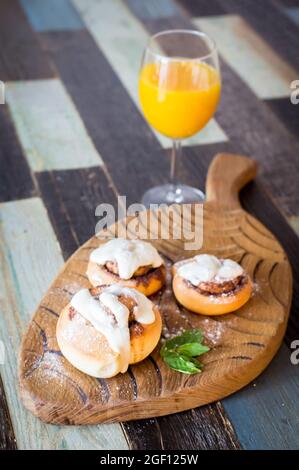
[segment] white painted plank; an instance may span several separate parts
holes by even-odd
[[[0,365],[0,370],[12,419],[18,446],[23,449],[128,449],[127,443],[119,424],[79,427],[55,426],[45,424],[26,411],[19,398],[17,390],[17,359],[21,336],[38,304],[52,281],[63,264],[63,260],[59,245],[52,228],[45,209],[39,198],[30,199],[5,203],[0,205],[0,256],[1,260],[0,281],[0,338],[4,343],[6,352],[4,365]]]
[[[8,104],[25,154],[31,167],[35,171],[54,170],[82,168],[101,165],[102,161],[92,142],[72,101],[59,79],[11,82],[6,84],[6,100]]]
[[[85,23],[91,34],[113,68],[119,78],[138,108],[140,109],[138,94],[138,79],[142,56],[150,36],[144,27],[121,0],[73,0],[73,3],[80,13]],[[191,138],[184,141],[184,145],[194,145],[227,141],[227,136],[214,119],[204,130]],[[155,132],[156,135],[163,147],[167,148],[171,146],[171,140]]]
[[[223,405],[228,416],[233,425],[242,447],[248,450],[299,450],[299,402],[298,398],[299,376],[299,370],[298,365],[293,365],[290,360],[291,352],[284,343],[277,355],[267,369],[251,384],[222,401]]]
[[[201,18],[195,18],[193,21],[197,27],[211,36],[216,41],[218,49],[225,60],[256,94],[259,98],[266,99],[285,97],[289,96],[290,92],[290,83],[295,79],[297,75],[294,69],[287,64],[248,24],[243,18],[237,15],[223,15]]]

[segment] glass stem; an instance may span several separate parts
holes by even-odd
[[[173,144],[171,156],[170,178],[171,184],[174,185],[174,186],[178,184],[178,179],[179,181],[178,174],[178,169],[180,165],[181,161],[182,148],[181,141],[179,140],[173,140]]]

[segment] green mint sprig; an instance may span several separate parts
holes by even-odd
[[[186,374],[194,374],[202,372],[202,364],[195,358],[209,351],[210,348],[202,343],[203,337],[202,333],[200,329],[194,329],[192,330],[188,330],[181,334],[166,341],[160,350],[160,354],[166,364],[173,369]]]

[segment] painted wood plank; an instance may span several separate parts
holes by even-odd
[[[136,105],[139,109],[138,86],[138,79],[142,56],[149,39],[149,35],[142,25],[131,13],[125,4],[120,0],[115,0],[112,2],[109,0],[73,0],[76,7],[81,14],[86,25],[99,47],[103,52]],[[218,124],[214,121],[204,132],[202,138],[200,133],[185,141],[185,145],[191,145],[209,142],[216,142],[226,140],[226,134],[220,129]],[[167,148],[171,145],[170,140],[157,133],[155,133],[162,146]],[[104,16],[105,21],[101,20]]]
[[[178,5],[171,0],[153,0],[149,1],[139,0],[127,0],[127,4],[128,4],[131,10],[137,17],[144,18],[163,18],[173,16],[175,16],[179,11]]]
[[[73,100],[79,112],[84,124],[112,177],[118,192],[122,195],[128,195],[127,203],[138,202],[145,190],[152,186],[169,180],[169,164],[159,143],[151,132],[107,60],[87,31],[74,31],[62,33],[44,33],[44,42],[66,88]],[[160,169],[157,173],[153,171],[155,165]]]
[[[0,165],[1,169],[0,174],[0,202],[30,197],[34,194],[35,190],[29,167],[23,153],[16,134],[14,126],[12,122],[6,105],[0,105]]]
[[[289,8],[285,9],[285,12],[290,19],[298,26],[299,26],[299,7],[291,7],[293,8]]]
[[[12,115],[22,147],[32,170],[39,171],[57,169],[68,169],[94,166],[102,164],[101,159],[85,129],[81,119],[73,103],[59,79],[51,79],[20,82],[11,82],[6,85],[6,99]]]
[[[133,443],[132,448],[138,450],[151,450],[155,449],[164,450],[227,450],[233,450],[240,449],[240,445],[237,439],[231,424],[226,415],[221,404],[218,402],[215,404],[206,406],[173,415],[161,417],[155,420],[142,420],[124,423],[123,425],[129,439]]]
[[[247,23],[244,18],[237,15],[223,15],[215,17],[197,18],[194,19],[194,24],[215,39],[219,50],[224,59],[258,96],[263,99],[285,97],[290,95],[290,84],[296,77],[296,71],[281,59],[276,53]]]
[[[287,220],[289,220],[289,222],[293,229],[299,237],[299,217],[291,217]]]
[[[287,216],[299,214],[299,195],[296,189],[299,176],[299,162],[296,156],[299,152],[298,140],[289,131],[273,112],[269,112],[269,107],[261,100],[255,94],[240,77],[225,61],[221,60],[221,69],[223,84],[221,102],[216,114],[217,120],[229,139],[237,144],[236,153],[242,151],[246,154],[254,156],[262,165],[263,182],[277,205]],[[144,24],[151,34],[164,29],[189,29],[195,27],[188,15],[183,14],[178,17],[150,20],[144,20]],[[284,183],[288,181],[288,186]],[[184,152],[187,153],[188,147]]]
[[[48,172],[39,172],[36,176],[41,194],[52,224],[61,247],[63,255],[65,260],[83,243],[94,235],[96,223],[100,220],[95,215],[95,210],[98,205],[103,203],[112,205],[117,208],[116,194],[101,168],[86,169]]]
[[[299,450],[299,444],[299,402],[297,398],[297,393],[299,385],[299,368],[290,363],[290,350],[284,345],[267,370],[252,384],[234,395],[223,400],[223,406],[232,422],[242,445],[248,450],[258,450],[262,449],[271,450]]]
[[[294,136],[298,139],[299,135],[299,104],[297,105],[292,104],[289,98],[280,98],[282,99],[267,100],[267,104],[270,108],[284,124],[290,132],[292,132]]]
[[[54,70],[47,58],[42,52],[38,38],[31,28],[20,5],[17,0],[1,0],[0,28],[0,45],[2,43],[0,61],[0,80],[5,82],[9,80],[20,80],[44,78],[49,78],[55,75]]]
[[[225,10],[222,4],[221,0],[210,0],[207,2],[203,1],[185,0],[179,0],[178,3],[184,7],[190,14],[195,17],[204,16],[209,16],[220,15],[225,14]]]
[[[71,4],[69,0],[19,0],[33,29],[38,32],[67,30],[82,29],[84,26],[78,14]]]
[[[299,46],[298,26],[289,18],[279,6],[276,0],[259,1],[253,3],[252,0],[244,0],[237,2],[234,0],[226,0],[222,3],[227,13],[237,14],[244,17],[247,22],[272,48],[276,53],[286,61],[298,72],[299,70],[299,56],[298,52]]]
[[[25,200],[5,203],[0,206],[1,220],[0,224],[1,236],[1,247],[0,251],[3,269],[0,274],[1,278],[1,313],[0,320],[2,336],[8,356],[7,360],[1,370],[7,399],[19,449],[73,449],[128,448],[122,432],[118,425],[79,428],[50,426],[41,422],[25,410],[17,395],[17,357],[21,336],[32,314],[49,285],[63,264],[63,260],[57,240],[54,234],[45,209],[40,199],[34,198]]]

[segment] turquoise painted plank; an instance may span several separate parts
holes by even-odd
[[[286,7],[285,12],[290,19],[295,22],[295,24],[299,26],[299,7],[293,7],[291,8],[287,8]]]
[[[126,2],[129,6],[132,11],[137,17],[145,19],[150,19],[165,18],[181,14],[177,5],[171,0],[152,0],[148,1],[136,0],[126,0]]]
[[[67,30],[75,30],[85,28],[78,14],[71,4],[69,0],[20,0],[21,4],[30,23],[34,30],[39,32]]]
[[[295,70],[282,59],[249,25],[243,18],[237,15],[223,15],[217,16],[194,19],[195,25],[215,39],[220,53],[225,60],[256,94],[259,98],[264,99],[287,97],[290,95],[290,84],[298,75]]]
[[[119,424],[97,426],[73,427],[47,425],[36,418],[24,408],[19,398],[17,380],[17,359],[21,338],[33,313],[45,292],[63,264],[63,260],[59,245],[42,202],[39,198],[22,200],[0,204],[0,257],[1,261],[0,280],[0,327],[1,337],[6,351],[4,364],[0,366],[0,371],[3,381],[18,446],[22,449],[127,449],[127,443]]]
[[[222,401],[226,412],[235,429],[238,439],[243,447],[250,450],[269,449],[299,449],[299,402],[298,398],[299,382],[299,370],[298,365],[292,365],[290,361],[290,352],[284,344],[273,361],[263,374],[247,387]]]
[[[29,164],[34,171],[54,170],[84,168],[101,165],[102,161],[90,138],[80,117],[71,99],[59,79],[10,82],[6,84],[6,101],[9,107],[20,141]]]
[[[139,108],[138,87],[138,79],[142,56],[150,36],[144,27],[121,0],[73,0],[74,5],[76,6],[93,38],[105,55],[119,78],[138,108]],[[193,145],[222,142],[227,140],[227,136],[214,119],[202,132],[197,134],[190,139],[185,140],[184,145]],[[155,132],[158,139],[163,147],[167,148],[171,146],[171,141],[163,136]]]

